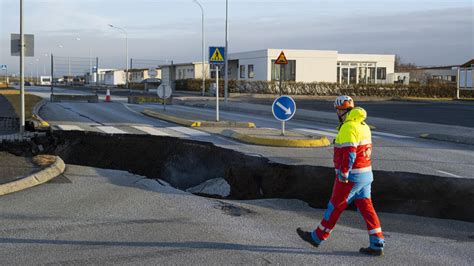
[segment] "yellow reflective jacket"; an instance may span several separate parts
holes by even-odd
[[[372,178],[371,159],[372,148],[371,133],[369,126],[364,122],[367,116],[366,112],[363,108],[355,107],[348,113],[344,122],[340,127],[334,143],[334,166],[337,174],[352,181],[358,181],[358,179],[367,178]]]

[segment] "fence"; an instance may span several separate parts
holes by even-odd
[[[99,58],[85,57],[73,57],[51,56],[51,72],[52,80],[51,80],[54,85],[65,86],[83,86],[89,84],[94,84],[97,80],[97,73]],[[48,84],[39,84],[42,85],[50,85]]]

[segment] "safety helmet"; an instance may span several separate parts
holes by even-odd
[[[334,104],[334,108],[336,109],[343,110],[350,109],[354,108],[354,103],[353,99],[349,96],[344,95],[342,96],[338,96],[335,101]]]

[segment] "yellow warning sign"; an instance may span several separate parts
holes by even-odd
[[[218,50],[220,49],[215,49],[215,50],[210,59],[210,61],[224,61],[224,59],[220,51]]]
[[[288,61],[283,51],[282,50],[276,61],[275,60],[275,64],[286,64],[284,65],[288,64]]]

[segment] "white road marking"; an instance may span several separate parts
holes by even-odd
[[[183,127],[166,127],[169,129],[180,132],[181,133],[191,136],[210,136],[210,134],[197,130],[189,128]]]
[[[462,178],[462,177],[448,172],[440,170],[436,170],[437,172],[448,175],[454,177],[458,178]]]
[[[76,125],[56,125],[60,130],[67,131],[83,131],[85,130],[80,127]]]
[[[372,131],[373,136],[374,135],[383,136],[389,137],[398,138],[413,139],[415,137],[407,136],[399,135],[387,133],[378,132],[374,131]]]
[[[293,130],[300,131],[310,133],[316,134],[323,135],[323,136],[328,135],[332,137],[336,137],[337,134],[325,131],[311,129],[301,128],[297,128]]]
[[[98,126],[96,128],[106,133],[111,134],[126,134],[128,133],[124,131],[114,127],[110,126]]]
[[[149,134],[151,135],[158,136],[169,136],[171,135],[167,133],[157,129],[157,128],[146,126],[131,126],[134,128]]]

